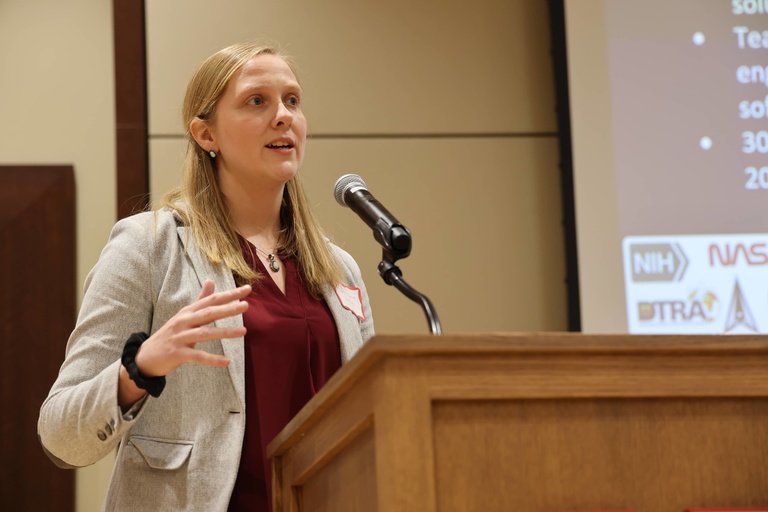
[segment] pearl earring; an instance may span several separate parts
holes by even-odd
[[[217,156],[217,153],[213,150],[211,150],[210,149],[209,154],[214,160]]]

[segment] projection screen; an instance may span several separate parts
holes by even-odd
[[[768,332],[768,76],[768,0],[565,0],[565,6],[582,331],[587,332],[735,334]]]

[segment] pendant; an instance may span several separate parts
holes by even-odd
[[[270,269],[275,273],[279,272],[280,268],[280,267],[273,254],[269,254],[268,256]]]

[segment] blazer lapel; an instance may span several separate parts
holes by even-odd
[[[356,316],[350,311],[344,308],[339,297],[334,288],[326,284],[323,288],[323,297],[330,310],[336,324],[339,337],[341,355],[343,364],[348,362],[362,344],[362,339],[359,322]]]
[[[207,258],[203,256],[187,228],[183,226],[177,226],[178,235],[196,274],[201,287],[205,280],[212,279],[215,285],[215,291],[220,291],[232,289],[236,287],[232,272],[224,267],[214,267]],[[242,406],[245,407],[244,386],[244,337],[234,338],[223,343],[219,340],[223,354],[230,358],[228,368],[236,394]],[[236,316],[226,318],[213,322],[218,327],[243,327],[243,319],[241,314]]]

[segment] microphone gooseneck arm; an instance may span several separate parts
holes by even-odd
[[[442,327],[436,311],[432,303],[429,298],[412,287],[403,279],[401,270],[395,265],[392,256],[384,249],[382,260],[378,266],[378,272],[386,284],[393,286],[411,300],[421,305],[422,309],[426,315],[431,335],[442,335]]]

